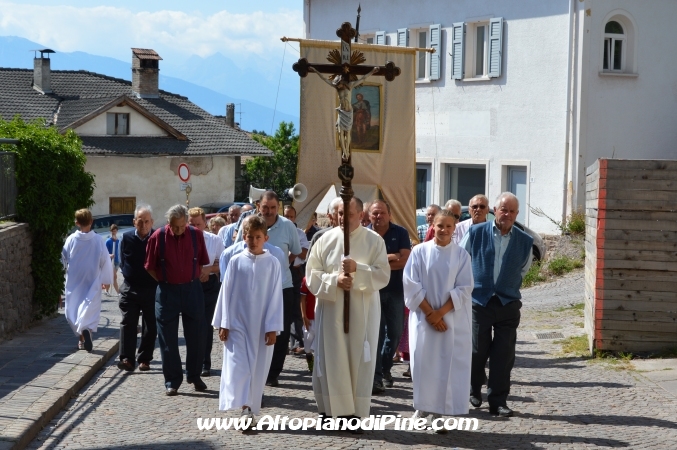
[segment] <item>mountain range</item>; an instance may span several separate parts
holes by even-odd
[[[160,61],[160,89],[187,97],[194,103],[214,115],[225,115],[226,103],[236,104],[235,119],[244,130],[275,131],[280,121],[293,122],[298,132],[299,126],[299,78],[291,69],[291,58],[287,59],[278,73],[267,72],[263,63],[254,64],[255,69],[238,67],[233,61],[219,53],[206,58],[194,55],[183,61]],[[53,70],[85,70],[131,81],[131,49],[130,60],[126,62],[113,58],[95,55],[83,52],[60,52],[50,55]],[[40,44],[17,36],[0,36],[0,67],[33,69],[32,50],[46,48]]]

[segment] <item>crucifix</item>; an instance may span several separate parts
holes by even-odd
[[[354,174],[354,169],[352,165],[350,147],[353,117],[352,102],[352,89],[362,84],[368,76],[384,76],[387,81],[392,81],[402,72],[392,61],[388,61],[384,66],[359,65],[367,60],[361,51],[351,51],[351,41],[358,34],[349,22],[344,22],[335,33],[340,39],[341,50],[334,49],[329,52],[327,59],[331,64],[317,64],[308,62],[305,58],[299,59],[293,66],[293,70],[302,77],[306,77],[310,71],[315,73],[326,83],[337,91],[339,102],[337,113],[336,129],[342,154],[338,175],[342,183],[342,187],[339,194],[344,203],[344,256],[349,256],[350,248],[349,237],[350,233],[347,219],[350,206],[350,201],[354,194],[352,187],[352,181]],[[344,332],[349,333],[350,291],[344,291]],[[321,74],[329,74],[328,80]]]

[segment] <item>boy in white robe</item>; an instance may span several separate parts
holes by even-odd
[[[443,415],[467,414],[469,410],[468,403],[472,349],[472,305],[471,295],[474,284],[470,257],[468,253],[452,241],[456,220],[450,211],[442,210],[435,218],[433,224],[435,235],[434,239],[413,248],[404,270],[403,282],[406,306],[410,309],[409,322],[409,338],[414,398],[415,418],[424,418],[431,414],[433,422]],[[441,421],[437,421],[437,426],[442,426]]]
[[[233,257],[228,264],[219,294],[212,325],[219,328],[219,338],[224,344],[224,351],[219,400],[219,410],[242,408],[242,419],[251,419],[250,426],[254,425],[261,406],[263,391],[271,363],[277,333],[283,330],[283,303],[280,262],[262,247],[268,238],[265,220],[258,216],[251,216],[244,222],[243,231],[247,249]]]
[[[67,321],[75,334],[79,337],[78,348],[91,352],[93,348],[92,333],[97,331],[100,316],[102,287],[108,289],[113,280],[113,270],[109,253],[103,238],[90,230],[93,220],[91,212],[86,209],[79,209],[75,215],[75,223],[80,229],[67,238],[62,251],[62,262],[66,271],[65,298],[65,313]]]

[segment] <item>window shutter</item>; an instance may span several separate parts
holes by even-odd
[[[409,35],[407,27],[402,29],[398,29],[397,34],[397,46],[401,46],[406,47],[408,46],[408,39]]]
[[[441,24],[430,25],[430,47],[436,51],[430,55],[429,78],[431,80],[439,80],[440,76],[441,47]]]
[[[502,18],[494,18],[490,20],[489,29],[489,44],[488,67],[488,76],[492,78],[495,77],[499,77],[501,74],[502,46]]]
[[[379,31],[375,33],[375,41],[374,43],[378,45],[386,45],[386,32],[384,31]]]
[[[463,79],[464,71],[464,44],[465,24],[462,22],[452,24],[452,50],[451,79]]]
[[[106,116],[107,125],[107,129],[106,133],[109,135],[114,135],[115,133],[115,114],[113,113],[107,113]]]

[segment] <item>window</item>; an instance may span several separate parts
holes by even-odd
[[[502,57],[503,18],[493,18],[488,20],[468,23],[459,22],[452,25],[452,47],[451,78],[461,80],[471,78],[492,78],[499,77],[501,73]]]
[[[416,169],[416,208],[418,209],[427,207],[430,203],[431,187],[431,164],[417,164]]]
[[[427,78],[427,61],[428,51],[418,51],[416,58],[416,78],[419,80]],[[417,37],[416,46],[418,48],[426,49],[428,46],[428,34],[426,30],[417,30],[416,33]]]
[[[456,199],[466,206],[472,197],[478,194],[485,194],[486,184],[486,165],[464,165],[446,164],[446,182],[445,197],[448,199]]]
[[[135,210],[136,206],[136,197],[109,197],[109,214],[133,214]]]
[[[441,24],[435,24],[427,28],[411,29],[398,29],[396,41],[398,46],[410,46],[415,48],[426,49],[431,48],[435,49],[435,53],[431,53],[423,50],[417,52],[416,59],[416,81],[430,80],[433,81],[440,79],[440,67],[441,41],[440,37],[441,33]],[[411,32],[412,39],[410,43],[409,37]]]
[[[107,135],[129,135],[129,113],[107,113]]]
[[[620,23],[612,20],[606,23],[605,27],[604,40],[603,70],[608,71],[619,71],[621,72],[625,70],[625,54],[626,44],[625,46],[626,37],[624,30]]]

